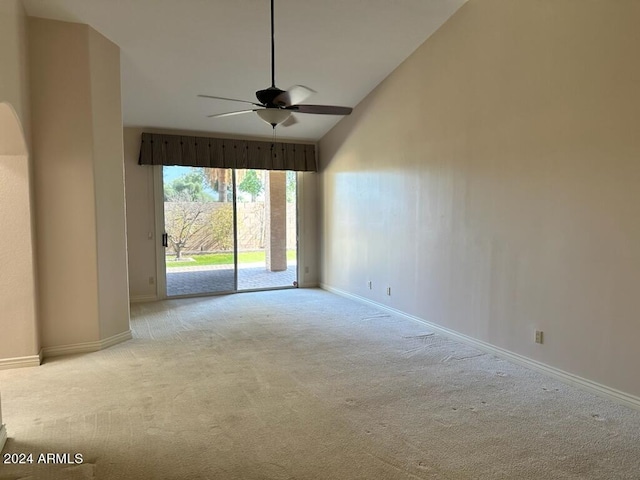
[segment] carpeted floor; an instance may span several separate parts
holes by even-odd
[[[103,351],[85,355],[53,359],[36,368],[0,371],[2,410],[9,437],[4,453],[82,453],[84,464],[0,465],[0,479],[222,479],[227,480],[344,479],[640,479],[640,412],[613,403],[430,332],[426,326],[397,318],[320,290],[298,289],[138,304],[132,307],[133,340]]]

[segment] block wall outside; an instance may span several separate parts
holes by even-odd
[[[263,202],[240,202],[236,204],[238,221],[238,251],[251,251],[265,249],[265,235],[266,231],[265,216],[265,207]],[[222,234],[223,242],[216,241],[216,236],[214,230],[214,222],[217,215],[221,215],[220,210],[229,209],[229,216],[231,216],[232,203],[212,202],[201,203],[203,222],[208,225],[190,238],[184,252],[190,254],[232,250],[228,246],[232,241],[232,231],[228,232],[229,236]],[[296,204],[287,202],[286,211],[286,249],[291,250],[296,248]],[[170,218],[172,210],[176,208],[178,204],[174,202],[165,202],[165,218]],[[170,247],[168,253],[175,253]]]

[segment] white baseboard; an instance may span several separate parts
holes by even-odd
[[[44,358],[83,353],[88,353],[98,351],[128,340],[132,339],[131,329],[126,331],[98,341],[50,347],[43,348],[43,354]]]
[[[640,410],[640,397],[635,396],[578,376],[518,354],[476,339],[430,322],[418,317],[413,316],[396,309],[360,296],[321,283],[320,287],[325,290],[361,303],[365,303],[398,316],[427,325],[435,331],[449,337],[472,346],[486,352],[553,377],[563,382],[586,390],[590,392],[609,399],[615,402],[635,409]]]
[[[149,295],[145,295],[131,296],[130,299],[130,303],[140,303],[157,301],[158,299],[157,295],[153,294]]]
[[[0,359],[0,370],[9,369],[19,368],[24,367],[29,367],[40,366],[42,359],[42,351],[37,355],[35,355],[20,357]]]
[[[7,438],[7,433],[5,425],[1,424],[0,425],[0,451],[1,453],[3,449]]]

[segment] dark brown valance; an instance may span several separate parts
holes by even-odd
[[[276,142],[239,140],[190,136],[142,133],[142,140],[139,158],[139,165],[171,165],[216,168],[255,169],[305,171],[317,171],[315,152],[315,146],[311,144],[297,144]]]

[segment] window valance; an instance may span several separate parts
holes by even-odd
[[[317,171],[316,163],[315,148],[314,144],[299,144],[276,142],[240,140],[190,136],[147,133],[142,133],[142,139],[139,160],[139,165],[171,165],[218,168],[284,170],[303,171]]]

